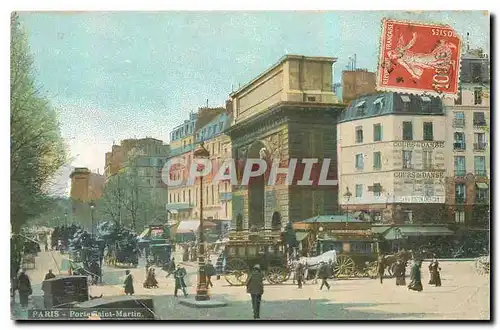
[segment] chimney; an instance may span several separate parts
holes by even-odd
[[[226,100],[225,105],[226,113],[230,116],[232,115],[233,111],[233,104],[232,100]]]

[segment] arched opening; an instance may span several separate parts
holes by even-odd
[[[236,231],[242,231],[243,229],[243,216],[240,214],[237,215],[236,224]]]
[[[281,216],[279,212],[275,211],[272,216],[271,227],[272,230],[275,231],[281,230],[282,223],[281,220]]]
[[[264,218],[265,208],[265,179],[264,174],[257,177],[251,177],[249,181],[248,188],[249,214],[249,229],[257,230],[264,228],[265,222]],[[266,147],[264,145],[261,141],[255,141],[251,146],[248,151],[247,155],[247,159],[259,159],[261,150]]]

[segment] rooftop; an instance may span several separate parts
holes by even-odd
[[[334,57],[326,57],[310,56],[298,55],[288,54],[283,56],[280,60],[255,78],[246,84],[230,94],[231,98],[239,94],[245,90],[252,85],[261,78],[277,67],[284,63],[286,61],[295,59],[300,60],[335,63],[338,59]]]

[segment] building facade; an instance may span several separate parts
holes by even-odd
[[[284,176],[278,176],[276,184],[269,184],[268,180],[269,176],[268,172],[251,179],[247,185],[241,185],[243,167],[247,159],[260,158],[268,164],[268,170],[274,161],[278,161],[281,167],[287,167],[291,158],[296,158],[300,162],[305,158],[317,158],[320,165],[326,158],[330,161],[327,171],[327,179],[335,180],[337,172],[336,120],[342,105],[337,104],[337,99],[332,90],[332,68],[336,58],[287,55],[266,71],[230,95],[233,101],[233,124],[227,132],[231,139],[233,157],[239,166],[237,170],[238,184],[232,186],[232,230],[243,235],[249,231],[272,232],[283,230],[288,222],[300,221],[318,214],[331,214],[337,211],[337,186],[331,185],[319,186],[314,176],[312,185],[298,185],[297,181],[303,178],[304,167],[298,164],[291,184],[287,184]],[[313,167],[312,173],[319,174],[318,167]]]
[[[72,213],[67,215],[72,217],[71,222],[74,222],[75,219],[79,219],[83,217],[90,218],[90,203],[97,200],[101,197],[106,177],[98,173],[91,172],[88,168],[82,167],[76,167],[70,175],[71,182],[70,193],[70,198],[72,206]]]
[[[445,143],[446,135],[443,129],[446,121],[442,104],[439,98],[392,93],[382,93],[357,98],[341,115],[337,129],[339,145],[339,202],[345,211],[360,213],[368,217],[369,221],[385,223],[440,223],[444,217],[445,189]]]
[[[460,225],[470,227],[486,227],[489,223],[490,179],[490,136],[489,132],[490,122],[490,78],[489,59],[480,52],[472,52],[463,56],[461,70],[459,95],[457,99],[444,99],[446,111],[446,138],[449,143],[446,150],[446,161],[448,165],[446,173],[446,194],[447,214],[450,220]]]

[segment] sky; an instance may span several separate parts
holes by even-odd
[[[450,25],[464,38],[469,31],[471,48],[481,47],[489,54],[489,18],[483,11],[467,12],[386,12],[378,11],[290,12],[34,12],[20,13],[22,24],[26,31],[33,56],[37,82],[58,112],[62,134],[70,148],[71,164],[59,174],[61,184],[66,185],[70,167],[83,166],[103,173],[105,153],[110,150],[113,143],[128,138],[154,137],[168,143],[170,131],[192,112],[203,106],[223,106],[231,91],[246,83],[274,64],[286,53],[313,56],[330,56],[338,58],[334,71],[334,82],[341,82],[341,73],[349,63],[349,56],[356,54],[357,67],[374,71],[377,65],[382,18],[388,18]]]

